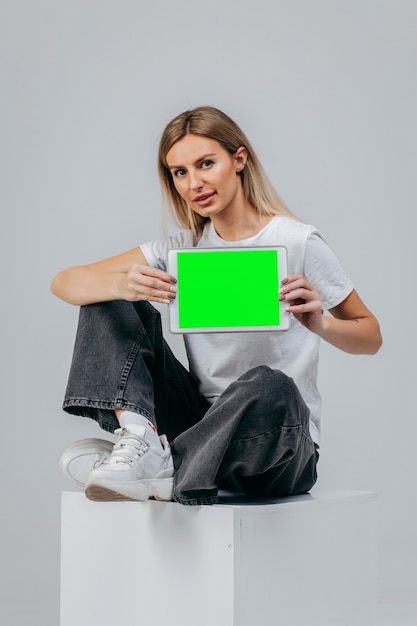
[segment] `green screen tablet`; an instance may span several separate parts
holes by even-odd
[[[277,330],[287,330],[289,326],[289,315],[278,300],[280,281],[287,276],[287,248],[281,247],[249,248],[235,247],[208,249],[196,248],[170,250],[168,254],[168,272],[177,278],[177,298],[169,305],[170,317],[170,331],[176,333],[188,333]]]

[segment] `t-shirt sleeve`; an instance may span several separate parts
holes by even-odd
[[[306,244],[304,264],[305,268],[304,272],[307,279],[318,289],[322,304],[324,310],[328,310],[338,305],[351,293],[354,288],[353,282],[346,273],[339,261],[318,231],[314,230],[310,234]]]
[[[191,232],[184,231],[177,235],[158,240],[154,240],[143,243],[139,246],[149,266],[158,268],[166,272],[167,264],[168,249],[178,248],[193,247],[193,242]]]

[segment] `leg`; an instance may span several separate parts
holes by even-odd
[[[171,499],[173,468],[170,448],[165,435],[159,438],[154,427],[148,429],[149,421],[172,438],[200,419],[206,409],[206,404],[199,394],[195,381],[174,356],[163,338],[159,313],[148,303],[131,304],[127,302],[119,301],[82,307],[73,359],[64,406],[66,411],[96,419],[105,430],[114,431],[120,427],[115,414],[127,409],[139,419],[117,431],[119,438],[110,455],[108,453],[108,443],[99,441],[79,442],[67,449],[61,459],[61,470],[79,483],[86,483],[86,496],[94,500],[127,499],[144,500],[151,496],[161,499]],[[105,455],[107,459],[93,469],[92,464]]]
[[[218,485],[231,487],[252,495],[265,496],[289,495],[309,491],[316,479],[316,448],[308,432],[309,411],[293,381],[281,372],[262,365],[251,370],[231,384],[208,411],[200,422],[174,440],[172,448],[176,473],[174,483],[174,499],[185,504],[211,503],[216,501]]]
[[[201,398],[194,379],[175,357],[163,338],[159,312],[147,302],[131,303],[123,301],[115,301],[86,306],[81,308],[73,359],[63,407],[66,412],[95,419],[103,429],[111,432],[120,427],[114,412],[118,409],[128,410],[141,414],[152,422],[171,439],[197,422],[202,416],[207,408],[205,401]]]

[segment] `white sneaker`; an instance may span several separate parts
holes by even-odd
[[[65,449],[60,458],[59,462],[59,466],[62,472],[69,478],[79,485],[85,487],[91,471],[105,461],[110,455],[114,446],[113,442],[101,439],[93,438],[76,441]]]
[[[90,500],[100,501],[127,500],[144,501],[150,498],[167,501],[172,500],[174,468],[169,444],[165,435],[160,436],[158,441],[148,441],[144,438],[145,434],[145,427],[133,425],[129,429],[123,428],[114,431],[119,437],[108,460],[92,471],[87,482],[85,493]]]

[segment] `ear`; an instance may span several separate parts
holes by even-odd
[[[237,173],[241,172],[244,168],[247,162],[247,159],[248,155],[247,150],[244,146],[240,146],[236,151],[234,155],[235,164],[236,170]]]

